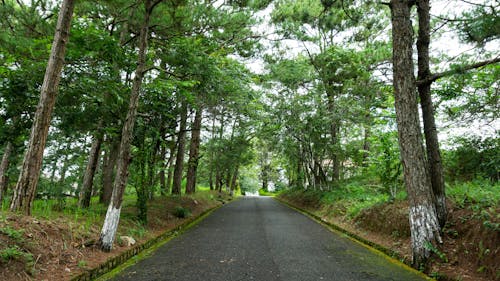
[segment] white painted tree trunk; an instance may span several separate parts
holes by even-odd
[[[121,207],[117,208],[111,203],[108,208],[105,219],[104,224],[101,231],[100,237],[101,247],[106,251],[110,251],[114,242],[115,237],[119,222],[121,210]]]
[[[144,1],[145,7],[144,21],[143,21],[140,33],[138,45],[139,48],[137,66],[131,92],[128,111],[122,130],[122,136],[117,166],[117,170],[112,193],[111,200],[101,232],[99,243],[100,248],[104,251],[111,251],[118,226],[122,201],[128,178],[128,168],[130,161],[130,149],[133,138],[133,133],[139,100],[139,96],[145,71],[147,47],[150,17],[154,5],[150,0]]]

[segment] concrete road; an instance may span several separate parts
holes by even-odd
[[[235,201],[219,209],[191,229],[162,246],[151,256],[126,269],[116,276],[113,280],[155,280],[198,281],[225,280],[229,281],[244,280],[273,281],[344,280],[362,281],[367,280],[426,280],[422,276],[391,261],[342,236],[337,235],[309,218],[270,198],[262,197],[252,197]]]

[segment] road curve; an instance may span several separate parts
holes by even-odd
[[[360,245],[332,232],[309,218],[270,198],[264,197],[255,197],[238,200],[222,207],[185,233],[165,244],[149,257],[125,269],[111,280],[135,280],[215,281],[224,280],[230,281],[245,280],[271,281],[276,280],[290,281],[333,280],[345,281],[381,280],[427,280],[421,275],[407,269]]]

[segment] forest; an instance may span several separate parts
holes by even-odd
[[[164,202],[174,202],[176,217],[186,217],[199,204],[209,204],[260,191],[339,223],[381,232],[381,225],[392,224],[391,215],[405,222],[398,230],[387,229],[387,237],[401,239],[406,246],[408,263],[438,279],[441,275],[432,264],[445,264],[443,271],[457,275],[456,266],[472,271],[472,280],[500,280],[500,222],[499,208],[500,192],[500,32],[499,1],[482,0],[392,0],[385,2],[370,0],[251,0],[245,1],[199,0],[3,0],[0,4],[0,269],[10,268],[13,263],[30,264],[26,274],[38,278],[33,247],[18,243],[28,233],[20,222],[32,218],[65,224],[64,218],[93,229],[91,243],[105,255],[114,249],[123,223],[145,232],[160,219],[155,215]]]

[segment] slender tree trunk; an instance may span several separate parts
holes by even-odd
[[[239,165],[236,165],[233,172],[231,181],[230,186],[230,191],[231,189],[230,195],[233,196],[234,194],[234,190],[236,190],[237,185],[237,181],[239,170]]]
[[[93,179],[94,179],[96,169],[98,165],[99,158],[101,145],[103,136],[99,131],[93,141],[89,155],[89,158],[84,175],[82,189],[79,196],[79,204],[80,208],[89,208],[92,194]]]
[[[60,174],[59,182],[58,182],[61,187],[63,186],[66,178],[66,174],[68,169],[69,163],[69,153],[71,146],[72,141],[73,140],[69,139],[64,150],[64,154],[63,165],[61,169]]]
[[[158,174],[160,186],[160,192],[162,196],[166,195],[167,187],[166,182],[165,169],[169,166],[167,166],[165,161],[166,155],[166,146],[164,143],[161,147],[160,153],[161,161],[161,165],[160,170]],[[163,138],[164,138],[164,136],[160,136]]]
[[[1,209],[4,196],[6,194],[8,186],[8,170],[10,162],[9,160],[13,150],[13,146],[11,142],[9,141],[8,141],[5,147],[4,152],[0,165],[0,209]]]
[[[145,187],[147,188],[147,199],[152,200],[154,196],[156,182],[155,181],[155,174],[158,156],[159,152],[160,152],[161,140],[161,136],[164,132],[160,132],[160,136],[157,136],[156,141],[148,161],[147,178],[147,183]],[[163,129],[160,130],[163,131]]]
[[[214,186],[213,179],[215,160],[214,153],[213,150],[210,154],[210,159],[209,164],[210,162],[209,171],[209,184],[210,190],[214,190]],[[211,139],[214,140],[215,138],[215,127],[216,115],[214,114],[212,122],[212,134]]]
[[[175,138],[173,135],[172,140],[170,147],[170,153],[169,158],[167,162],[167,177],[165,193],[166,194],[170,193],[170,190],[172,186],[173,178],[173,173],[174,167],[173,162],[175,158],[176,154],[175,152],[177,145]]]
[[[435,244],[441,241],[439,232],[440,230],[435,208],[433,202],[430,179],[428,173],[419,120],[415,78],[413,72],[412,48],[413,40],[413,33],[410,10],[413,2],[406,0],[391,0],[393,48],[393,64],[396,116],[398,128],[399,142],[403,164],[405,181],[410,205],[410,220],[413,260],[414,266],[418,268],[425,264],[431,253],[427,243]]]
[[[444,178],[437,131],[434,114],[434,108],[431,96],[431,83],[418,84],[418,90],[420,98],[420,103],[422,110],[427,156],[428,161],[435,206],[439,223],[441,227],[445,226],[447,214]],[[430,11],[429,0],[417,0],[417,7],[419,22],[419,28],[417,44],[418,56],[418,80],[426,80],[431,74],[429,66],[430,22]]]
[[[180,125],[178,136],[178,142],[176,160],[173,179],[172,194],[176,194],[181,195],[181,188],[183,171],[185,143],[187,117],[188,113],[186,101],[183,101],[182,104],[181,114]]]
[[[197,109],[195,116],[192,126],[190,149],[188,165],[187,178],[186,189],[186,193],[190,194],[196,192],[196,182],[197,170],[199,158],[199,153],[201,129],[202,118],[203,110],[201,107]]]
[[[31,207],[35,197],[38,182],[43,158],[43,154],[46,142],[50,124],[52,112],[54,107],[60,80],[69,33],[75,0],[64,0],[59,13],[57,25],[50,56],[48,62],[41,90],[40,98],[35,115],[29,140],[18,181],[15,188],[13,197],[10,208],[11,211],[22,211],[27,215],[31,215]]]
[[[144,19],[140,31],[138,47],[138,60],[132,87],[127,115],[123,126],[122,133],[119,156],[118,155],[117,171],[114,183],[112,195],[101,232],[99,242],[101,249],[105,251],[111,251],[119,221],[123,196],[128,177],[128,168],[130,161],[130,148],[133,137],[133,133],[139,99],[139,96],[145,69],[148,38],[150,17],[153,8],[150,0],[145,0],[145,10]]]
[[[335,95],[333,92],[333,86],[327,84],[326,86],[327,90],[328,106],[329,113],[333,116],[331,121],[330,130],[332,145],[335,147],[332,152],[332,179],[334,182],[338,182],[340,178],[340,161],[339,152],[336,147],[340,147],[339,139],[339,135],[340,129],[339,123],[334,116],[335,112]]]
[[[363,156],[362,165],[365,167],[369,166],[368,165],[368,160],[370,149],[370,141],[369,139],[371,135],[371,129],[370,125],[366,124],[364,126],[364,131],[363,150]]]
[[[111,199],[113,189],[113,185],[114,173],[117,162],[118,155],[120,150],[120,139],[117,137],[115,137],[110,139],[110,146],[107,152],[106,160],[103,165],[102,185],[102,189],[100,199],[100,203],[109,204]]]

